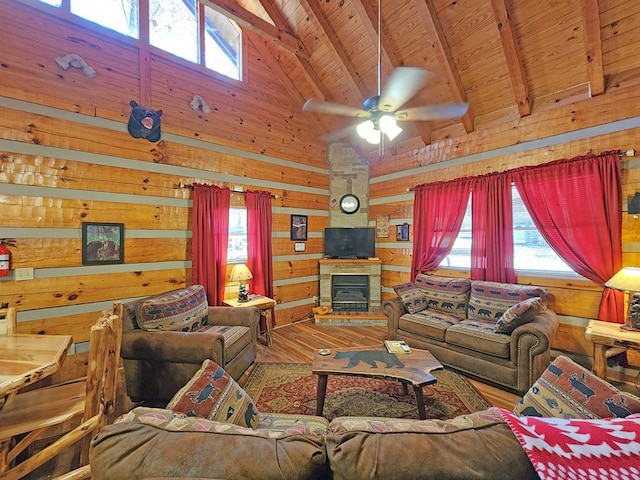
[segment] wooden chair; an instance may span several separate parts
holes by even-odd
[[[0,335],[15,335],[17,328],[17,322],[16,309],[13,307],[6,308],[0,308]]]
[[[114,312],[103,311],[96,324],[91,327],[87,376],[85,380],[56,385],[20,394],[15,397],[13,402],[0,414],[0,479],[19,479],[80,442],[80,469],[65,475],[63,478],[71,479],[90,478],[90,470],[88,463],[89,444],[91,439],[106,423],[106,415],[113,411],[116,397],[122,328],[122,304],[114,304]],[[54,428],[81,417],[81,424],[63,435],[57,440],[23,461],[12,466],[18,455],[36,440],[43,437]]]

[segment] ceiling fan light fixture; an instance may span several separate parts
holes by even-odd
[[[356,129],[359,136],[364,139],[369,143],[374,144],[378,144],[380,141],[380,134],[379,130],[377,130],[373,121],[368,119],[358,125]]]
[[[381,131],[387,135],[389,141],[393,141],[403,130],[397,124],[395,119],[393,115],[382,115],[380,118],[378,123]]]

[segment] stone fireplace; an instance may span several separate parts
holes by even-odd
[[[381,305],[381,261],[377,259],[362,260],[348,259],[343,260],[337,259],[320,259],[320,305],[330,307],[337,312],[372,312],[379,313]]]

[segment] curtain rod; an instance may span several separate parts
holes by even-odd
[[[193,185],[191,184],[187,184],[180,182],[179,182],[177,186],[177,188],[186,188],[192,190],[193,190]],[[238,190],[231,189],[231,192],[234,193],[239,194],[246,195],[247,191],[242,190],[238,191]],[[279,198],[278,195],[271,194],[271,197],[275,199]]]
[[[619,156],[622,157],[635,157],[637,152],[635,149],[629,149],[625,151],[618,151]],[[414,191],[414,187],[408,187],[405,192],[412,192]]]

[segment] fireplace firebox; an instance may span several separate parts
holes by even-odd
[[[369,309],[369,275],[332,275],[332,307],[334,311],[349,312],[367,312]]]

